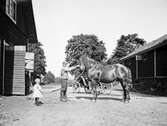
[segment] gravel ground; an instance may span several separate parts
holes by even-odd
[[[29,100],[24,96],[0,97],[0,126],[93,126],[91,125],[98,126],[167,126],[167,97],[161,97],[149,96],[133,93],[131,93],[131,99],[130,103],[126,103],[121,102],[122,92],[118,90],[113,89],[110,95],[104,94],[99,96],[96,102],[92,99],[92,94],[86,94],[81,91],[80,93],[74,93],[72,88],[68,88],[68,102],[59,102],[59,93],[58,86],[51,85],[43,87],[44,96],[41,100],[44,104],[41,106],[35,106],[32,100]]]

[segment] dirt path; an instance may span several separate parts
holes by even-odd
[[[130,103],[126,104],[120,101],[122,97],[122,92],[118,91],[112,91],[112,95],[100,95],[95,103],[92,99],[92,95],[88,94],[80,93],[73,93],[73,91],[70,87],[68,90],[68,102],[59,102],[59,91],[56,91],[57,87],[52,86],[44,88],[44,96],[41,100],[45,103],[41,106],[35,106],[32,102],[32,100],[28,100],[23,96],[1,97],[0,100],[0,126],[93,126],[152,126],[167,126],[167,97],[159,97],[143,96],[135,93],[131,93],[131,99]]]

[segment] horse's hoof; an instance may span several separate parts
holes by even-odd
[[[121,101],[124,103],[129,103],[129,100],[127,99],[122,99]]]
[[[96,102],[96,99],[92,98],[92,100],[91,98],[92,102]]]
[[[126,103],[129,103],[129,100],[127,100]]]
[[[123,99],[121,99],[121,102],[125,102],[125,100]]]
[[[131,101],[128,99],[123,102],[125,103],[129,103]]]

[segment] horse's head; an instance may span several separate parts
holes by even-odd
[[[85,54],[81,56],[79,60],[80,60],[80,66],[81,64],[80,69],[83,71],[87,70],[91,68],[96,64],[98,63],[93,59],[90,58]]]

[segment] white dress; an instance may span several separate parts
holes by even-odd
[[[33,96],[34,98],[39,97],[37,98],[42,98],[43,96],[41,92],[41,88],[42,89],[40,85],[39,84],[35,84],[33,88]]]

